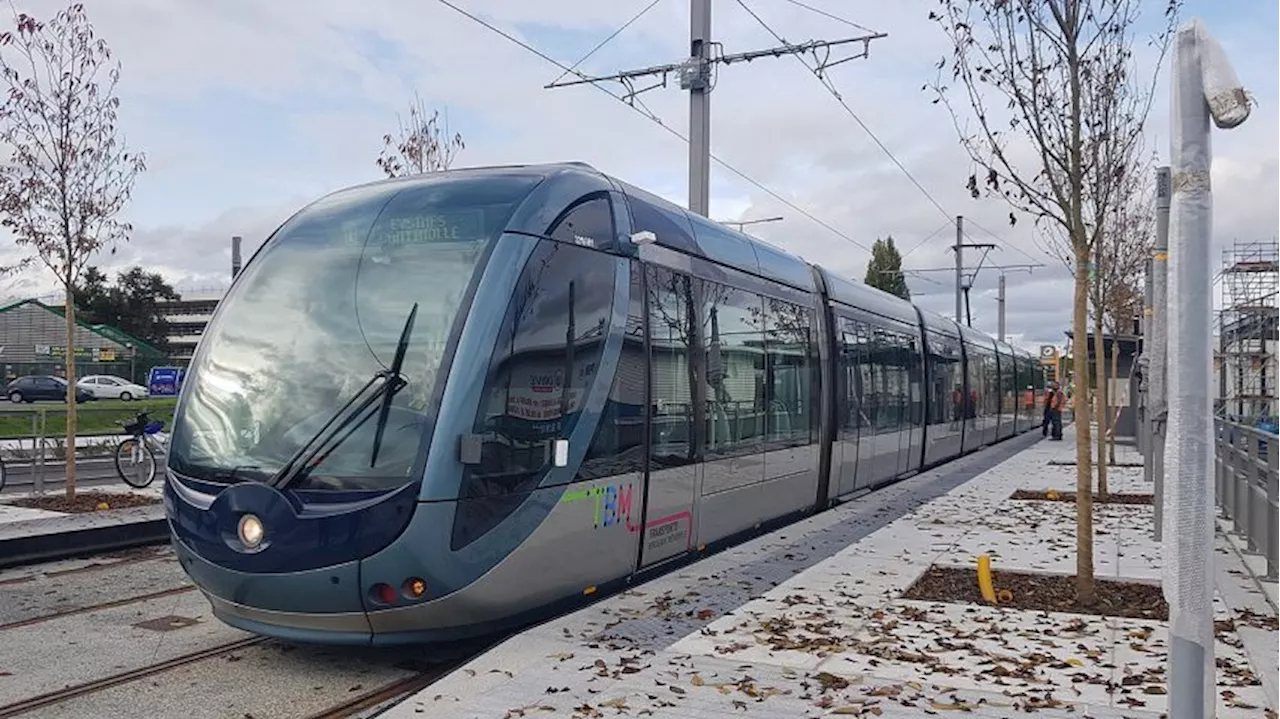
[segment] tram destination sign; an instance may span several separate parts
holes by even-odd
[[[369,245],[389,247],[415,245],[431,243],[466,242],[482,239],[486,236],[483,209],[472,209],[433,213],[414,214],[382,219],[376,224]]]

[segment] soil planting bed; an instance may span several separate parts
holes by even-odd
[[[1098,579],[1095,583],[1097,601],[1093,606],[1085,607],[1077,604],[1074,577],[1069,576],[1000,571],[992,571],[996,595],[1005,599],[998,606],[1016,609],[1159,620],[1168,620],[1168,608],[1159,585]],[[977,570],[968,568],[933,566],[904,593],[903,599],[940,602],[986,604],[978,585]]]
[[[120,509],[160,504],[160,499],[142,495],[98,492],[78,492],[73,500],[68,501],[65,494],[53,494],[40,497],[26,497],[9,502],[12,506],[68,513],[87,513],[101,510],[99,505],[105,503],[108,509]]]
[[[1114,463],[1108,463],[1108,468],[1144,468],[1145,464],[1132,462],[1118,462]],[[1051,460],[1046,463],[1051,466],[1078,466],[1077,462],[1073,460]]]
[[[1139,494],[1109,493],[1105,498],[1097,494],[1093,494],[1093,503],[1100,504],[1149,505],[1153,504],[1153,494]],[[1055,497],[1050,497],[1047,491],[1017,490],[1009,498],[1017,500],[1057,501],[1075,503],[1076,499],[1076,493],[1067,491],[1057,492]]]

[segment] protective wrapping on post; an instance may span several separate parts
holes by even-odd
[[[1246,97],[1222,51],[1197,19],[1180,26],[1173,40],[1172,190],[1169,260],[1168,356],[1177,360],[1168,364],[1168,419],[1165,459],[1163,555],[1163,590],[1170,607],[1170,717],[1213,717],[1216,703],[1213,625],[1212,621],[1214,538],[1212,481],[1215,449],[1212,410],[1212,286],[1210,249],[1212,229],[1210,114],[1219,127],[1233,127],[1244,121],[1249,111]]]

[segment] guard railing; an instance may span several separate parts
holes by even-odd
[[[1277,501],[1280,496],[1280,473],[1278,467],[1277,435],[1254,427],[1218,418],[1215,422],[1216,443],[1215,502],[1223,517],[1233,522],[1232,532],[1245,539],[1249,553],[1265,554],[1267,567],[1266,581],[1276,581],[1280,562],[1280,512]]]

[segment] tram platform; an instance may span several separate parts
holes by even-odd
[[[1074,502],[1012,499],[1016,490],[1074,489],[1074,428],[1068,426],[1064,442],[1045,441],[1033,432],[888,487],[511,637],[384,714],[387,719],[647,716],[661,718],[872,716],[911,719],[961,712],[984,717],[1042,716],[1105,719],[1156,717],[1166,710],[1167,622],[1160,619],[1100,616],[1013,608],[1036,591],[1034,584],[1002,580],[1002,571],[1072,576],[1076,567]],[[1229,536],[1219,535],[1215,549],[1218,718],[1276,716],[1277,639],[1275,585],[1257,581]],[[1158,593],[1161,549],[1151,536],[1151,504],[1095,504],[1095,577],[1134,582]],[[1024,595],[1004,594],[1005,607],[965,601],[977,588],[958,584],[946,602],[903,598],[932,567],[972,567],[984,552],[997,572],[996,587]],[[1119,465],[1110,471],[1111,493],[1150,494],[1134,450],[1120,446]]]

